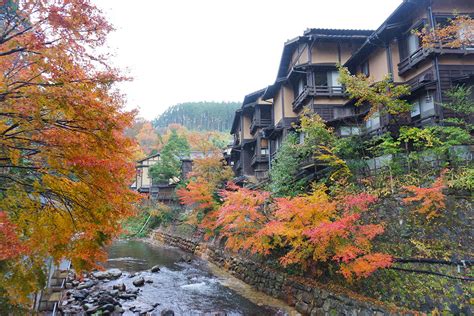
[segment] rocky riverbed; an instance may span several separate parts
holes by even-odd
[[[78,276],[72,271],[66,281],[65,299],[60,304],[61,311],[67,315],[87,314],[108,315],[213,315],[287,315],[284,311],[274,308],[253,303],[236,292],[225,286],[226,280],[221,276],[217,277],[207,267],[206,262],[191,256],[174,248],[160,247],[151,245],[138,241],[118,241],[109,250],[110,259],[105,266],[106,271],[96,271],[86,275]]]

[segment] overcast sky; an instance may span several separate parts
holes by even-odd
[[[232,1],[224,0],[93,0],[106,14],[117,30],[109,37],[109,44],[115,52],[114,64],[127,71],[135,80],[120,87],[127,96],[128,109],[139,108],[141,116],[151,120],[173,104],[191,101],[242,101],[246,94],[274,83],[284,42],[300,35],[308,28],[341,28],[376,29],[402,1],[400,0],[237,0]]]

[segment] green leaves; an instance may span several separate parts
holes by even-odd
[[[154,182],[155,181],[162,182],[166,182],[174,177],[179,178],[181,173],[181,159],[189,158],[190,152],[190,148],[188,143],[185,137],[178,135],[177,130],[172,130],[170,137],[168,141],[161,152],[159,162],[154,165],[150,168],[150,174]]]
[[[402,114],[411,111],[412,105],[403,98],[411,93],[410,87],[407,85],[398,85],[393,82],[390,76],[387,75],[383,80],[376,82],[372,79],[362,74],[352,75],[346,67],[339,67],[340,78],[339,79],[340,83],[345,86],[346,90],[350,97],[356,99],[356,105],[360,106],[367,102],[371,107],[367,117],[377,112],[386,113],[393,115]]]

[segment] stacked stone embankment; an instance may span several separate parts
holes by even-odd
[[[180,248],[185,251],[204,257],[209,261],[226,270],[239,279],[259,290],[273,297],[283,300],[304,315],[360,315],[364,316],[374,315],[378,316],[387,315],[414,315],[414,312],[404,311],[358,295],[354,293],[340,293],[334,289],[330,289],[312,280],[290,276],[283,272],[271,269],[262,264],[226,251],[220,247],[204,242],[200,238],[182,237],[158,230],[154,232],[152,238],[168,245]]]

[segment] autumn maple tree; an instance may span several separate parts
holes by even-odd
[[[257,235],[271,237],[272,241],[266,244],[266,249],[288,249],[287,253],[279,260],[283,265],[298,264],[307,269],[315,263],[332,261],[340,265],[340,271],[348,280],[357,277],[366,277],[379,268],[385,268],[391,265],[392,260],[390,255],[372,252],[371,240],[384,232],[383,226],[379,224],[362,224],[361,219],[361,214],[368,210],[369,206],[377,200],[375,196],[364,193],[335,198],[330,197],[326,192],[327,188],[323,186],[314,188],[313,193],[292,198],[277,198],[275,208],[274,219],[259,231]]]
[[[188,175],[189,181],[185,186],[177,190],[177,194],[182,204],[192,208],[193,212],[193,221],[198,214],[203,219],[198,223],[192,224],[200,224],[201,228],[205,229],[210,233],[212,232],[217,215],[216,211],[219,205],[216,194],[217,191],[223,188],[226,183],[231,179],[233,173],[230,167],[226,165],[222,158],[219,154],[214,154],[207,157],[199,158],[193,161],[193,171]]]
[[[402,200],[406,204],[414,204],[417,206],[415,208],[418,213],[425,216],[428,220],[441,215],[441,211],[445,209],[446,205],[445,203],[446,197],[442,190],[447,188],[444,177],[447,171],[445,169],[438,178],[434,182],[431,186],[427,187],[420,187],[412,185],[406,186],[402,188],[410,194],[410,195]]]
[[[268,223],[268,218],[264,211],[265,202],[269,200],[270,194],[269,192],[241,188],[230,182],[226,188],[220,192],[224,202],[217,212],[217,219],[215,223],[215,227],[220,229],[220,235],[226,238],[225,247],[233,251],[244,250],[249,250],[253,253],[260,252],[266,252],[265,240],[265,236],[257,233]]]
[[[134,113],[122,111],[122,96],[113,89],[113,84],[123,79],[116,70],[109,66],[107,56],[95,53],[103,44],[112,28],[99,11],[89,0],[11,0],[1,2],[0,53],[0,190],[0,296],[6,296],[11,303],[25,302],[26,295],[42,286],[44,261],[51,256],[56,261],[62,258],[69,258],[77,270],[90,268],[105,257],[101,247],[118,234],[120,220],[132,213],[132,206],[137,197],[128,189],[134,170],[130,159],[133,149],[133,142],[124,136],[124,130],[132,122]]]
[[[453,19],[448,19],[445,23],[436,25],[433,27],[426,27],[419,31],[415,32],[421,39],[422,45],[425,48],[459,48],[465,46],[470,46],[474,45],[474,20],[468,15],[456,14]]]

